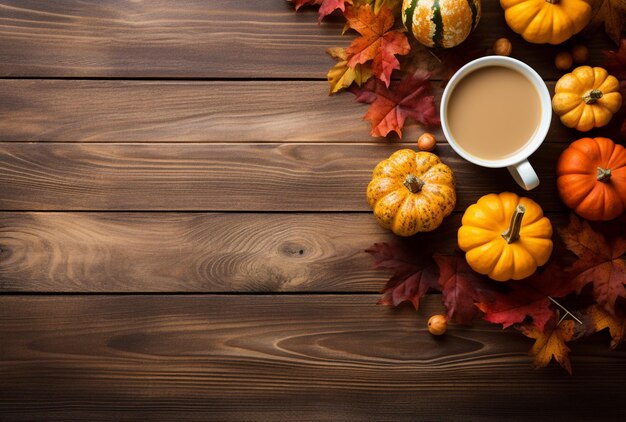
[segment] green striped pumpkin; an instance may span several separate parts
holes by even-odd
[[[441,47],[448,48],[453,47],[463,42],[479,22],[481,11],[480,0],[404,0],[402,10],[402,20],[405,27],[419,42],[429,47]]]

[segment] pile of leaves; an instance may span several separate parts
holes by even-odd
[[[371,136],[384,137],[393,132],[402,139],[402,129],[407,118],[412,119],[425,127],[431,127],[440,124],[430,79],[432,72],[441,73],[445,79],[466,62],[486,53],[465,48],[453,49],[440,53],[436,53],[416,43],[409,42],[400,18],[401,0],[292,0],[297,10],[306,5],[320,5],[318,23],[332,12],[340,13],[345,19],[344,33],[350,29],[359,34],[348,47],[328,48],[327,53],[338,62],[327,73],[331,96],[344,89],[354,93],[358,102],[370,104],[364,119],[371,123]],[[399,71],[400,80],[392,80],[392,74]],[[468,55],[467,50],[474,54]]]
[[[528,337],[535,339],[535,344],[530,351],[536,367],[545,367],[553,358],[571,374],[568,343],[608,328],[611,339],[610,347],[615,348],[625,339],[626,330],[626,218],[609,223],[593,225],[572,215],[568,226],[559,230],[560,237],[570,254],[559,253],[560,258],[552,260],[542,269],[527,279],[503,283],[493,281],[475,272],[468,266],[463,253],[457,252],[453,255],[434,254],[409,244],[376,243],[366,251],[374,257],[376,268],[390,270],[394,272],[384,289],[379,304],[396,306],[409,301],[417,311],[421,300],[428,292],[440,292],[448,320],[456,324],[471,325],[478,317],[495,324],[501,324],[503,328],[514,327]]]

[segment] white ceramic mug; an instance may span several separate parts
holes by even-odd
[[[521,61],[506,56],[488,56],[471,61],[458,70],[450,80],[443,93],[440,108],[441,123],[444,134],[452,148],[464,159],[480,166],[494,168],[507,168],[517,183],[526,190],[531,190],[539,185],[539,180],[535,171],[528,161],[528,157],[535,152],[544,140],[550,127],[552,114],[550,94],[544,82],[537,72]],[[490,66],[502,66],[518,71],[527,77],[535,87],[540,97],[541,107],[541,118],[540,123],[532,138],[525,147],[512,156],[497,160],[487,160],[469,154],[461,148],[450,132],[447,122],[447,106],[454,88],[459,81],[470,73],[480,68]]]

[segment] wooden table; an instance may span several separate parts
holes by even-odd
[[[347,93],[329,99],[324,75],[333,62],[324,54],[327,47],[348,45],[351,37],[341,35],[339,19],[317,26],[315,9],[294,14],[292,5],[282,0],[230,1],[36,1],[0,1],[0,365],[0,420],[420,420],[625,418],[626,353],[608,351],[608,335],[599,335],[574,345],[572,377],[556,365],[533,371],[526,353],[533,342],[514,331],[479,322],[473,328],[453,327],[443,339],[435,339],[424,330],[426,317],[442,310],[440,296],[429,295],[418,316],[409,306],[398,310],[374,305],[388,274],[374,270],[364,248],[393,237],[376,225],[363,194],[374,165],[399,147],[412,146],[421,129],[414,125],[405,130],[405,144],[370,138],[368,123],[360,120],[366,109]],[[458,209],[437,232],[421,238],[451,252],[462,210],[484,193],[518,189],[505,170],[483,170],[462,160],[443,143],[437,151],[458,173]],[[534,66],[552,87],[559,74],[552,64],[555,47],[527,45],[506,28],[497,1],[485,0],[483,18],[476,36],[486,47],[501,35],[513,39],[514,56]],[[558,225],[568,216],[555,191],[554,162],[567,143],[579,136],[554,122],[546,142],[532,158],[543,184],[531,194]],[[591,40],[592,64],[602,64],[600,50],[610,46],[600,34]],[[614,124],[602,134],[616,133]]]

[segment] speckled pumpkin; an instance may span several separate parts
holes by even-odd
[[[389,158],[382,161],[375,168],[370,182],[367,189],[367,200],[372,209],[377,220],[381,226],[392,231],[399,236],[410,236],[420,232],[426,232],[434,230],[442,223],[443,219],[451,213],[456,204],[455,179],[452,170],[446,165],[434,154],[427,152],[418,152],[408,149],[402,149],[392,154]]]
[[[405,27],[420,43],[429,47],[441,47],[448,48],[453,47],[463,42],[476,27],[479,21],[481,13],[481,5],[480,0],[404,0],[402,10],[402,20]]]

